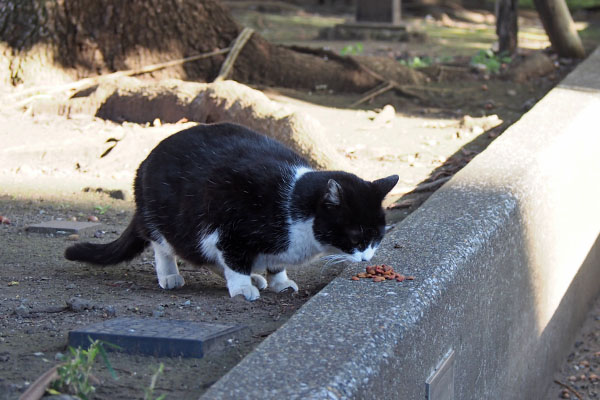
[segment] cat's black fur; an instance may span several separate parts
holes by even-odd
[[[200,243],[212,232],[218,231],[217,248],[228,268],[249,276],[259,255],[284,253],[290,246],[290,222],[314,219],[312,227],[315,239],[325,247],[348,253],[364,251],[369,245],[376,246],[384,235],[385,221],[381,201],[399,179],[396,175],[369,183],[352,174],[336,171],[308,171],[295,180],[295,175],[299,168],[311,169],[307,161],[278,142],[239,125],[222,123],[210,125],[201,125],[179,132],[162,141],[140,165],[134,184],[136,211],[129,226],[117,240],[106,244],[79,243],[66,249],[65,258],[102,265],[113,264],[135,258],[151,241],[160,242],[164,238],[176,255],[194,264],[219,264],[218,260],[208,258]],[[268,272],[277,273],[277,267],[269,266]]]

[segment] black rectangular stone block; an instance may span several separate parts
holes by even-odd
[[[80,329],[69,332],[69,346],[87,348],[90,343],[89,338],[102,340],[120,347],[119,351],[132,354],[152,355],[158,357],[166,356],[171,357],[187,357],[202,358],[205,354],[223,349],[227,345],[227,341],[242,334],[246,327],[208,323],[154,318],[142,319],[123,317],[108,320]],[[105,346],[106,350],[115,350],[108,346]]]
[[[33,224],[26,227],[26,230],[29,232],[64,235],[69,234],[73,234],[94,233],[101,225],[100,223],[92,222],[64,221],[53,220],[37,224]]]

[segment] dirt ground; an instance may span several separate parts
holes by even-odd
[[[548,399],[596,399],[600,397],[600,299],[597,299],[591,308],[582,327],[579,332],[571,348],[567,357],[556,372],[553,381],[549,383],[549,388],[546,394]]]
[[[103,224],[97,232],[80,240],[103,242],[115,239],[127,224],[133,211],[131,184],[137,165],[160,140],[192,123],[143,125],[105,121],[90,115],[61,116],[35,113],[11,106],[9,88],[0,103],[0,214],[11,220],[0,228],[0,399],[16,399],[37,377],[57,363],[57,353],[66,353],[67,331],[115,316],[152,317],[247,325],[248,333],[220,353],[200,359],[158,358],[110,353],[109,357],[120,379],[114,381],[100,362],[94,372],[100,380],[95,399],[140,399],[159,363],[164,363],[165,371],[158,381],[156,392],[176,400],[197,398],[341,271],[342,266],[326,266],[319,262],[288,272],[301,288],[297,294],[261,293],[261,299],[252,303],[229,298],[224,281],[207,270],[183,264],[181,268],[187,285],[179,291],[165,291],[158,288],[150,251],[128,264],[101,268],[65,261],[63,251],[71,242],[67,237],[28,233],[25,229],[29,224],[52,220],[86,220],[93,215]],[[361,95],[340,95],[323,88],[302,92],[278,88],[262,88],[270,98],[316,118],[325,127],[337,151],[349,160],[351,170],[368,180],[397,172],[401,180],[386,202],[389,222],[399,222],[421,204],[441,183],[468,162],[560,80],[576,64],[551,57],[554,69],[544,76],[533,74],[521,83],[473,71],[464,60],[456,59],[458,78],[436,80],[410,94],[391,91],[356,109],[347,107]],[[592,391],[591,373],[598,363],[598,320],[584,336],[557,379],[574,387],[584,380],[568,381],[576,365],[586,358],[590,363],[584,373]],[[89,300],[95,307],[77,312],[66,305],[73,296]],[[373,55],[389,44],[376,44],[362,55]],[[427,190],[412,191],[423,182],[438,182]],[[100,157],[110,146],[112,137],[120,141],[106,156]],[[123,191],[125,200],[111,198],[110,192]]]

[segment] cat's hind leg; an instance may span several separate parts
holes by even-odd
[[[267,279],[270,290],[279,293],[284,291],[290,289],[296,292],[298,291],[298,287],[296,283],[292,280],[288,278],[287,274],[285,269],[274,271],[267,269]]]
[[[151,243],[154,250],[156,271],[160,287],[164,289],[175,289],[184,286],[185,282],[178,269],[175,256],[170,245],[163,239],[159,241],[152,241]]]

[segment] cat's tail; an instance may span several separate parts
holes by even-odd
[[[74,261],[80,261],[98,265],[110,265],[130,260],[139,254],[148,246],[149,242],[138,233],[137,224],[137,218],[135,215],[128,227],[123,232],[119,238],[112,242],[103,244],[93,243],[79,243],[69,247],[65,251],[65,258]]]

